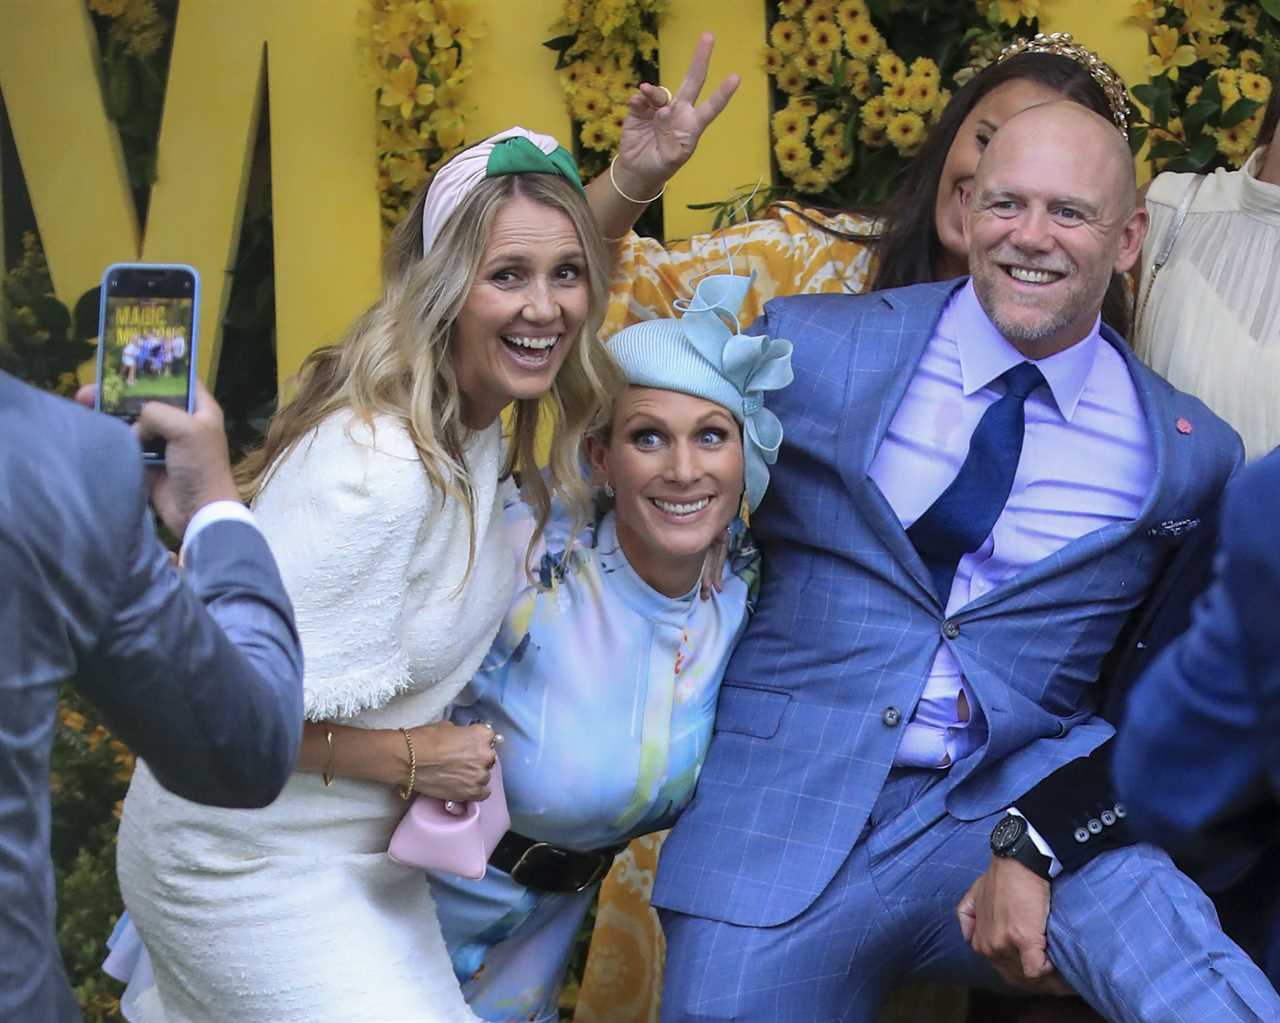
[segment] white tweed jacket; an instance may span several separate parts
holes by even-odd
[[[312,720],[353,720],[371,727],[406,727],[436,720],[470,678],[490,646],[513,595],[518,565],[503,530],[498,478],[502,449],[501,422],[473,436],[463,450],[475,484],[476,553],[470,576],[465,581],[471,528],[465,505],[433,488],[405,427],[392,417],[377,417],[371,427],[342,412],[331,417],[279,462],[252,508],[279,565],[295,611],[304,653],[305,716]]]

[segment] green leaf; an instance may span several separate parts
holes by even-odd
[[[1211,135],[1205,134],[1192,144],[1187,154],[1187,159],[1192,165],[1193,170],[1200,171],[1217,156],[1217,142]]]
[[[1136,156],[1141,150],[1148,136],[1148,129],[1145,127],[1134,127],[1130,132],[1130,144],[1131,152]]]
[[[1259,102],[1242,97],[1224,111],[1219,123],[1222,128],[1231,128],[1246,120],[1262,106]]]
[[[888,21],[891,13],[891,4],[890,0],[868,0],[868,7],[873,17],[878,19],[882,22]]]
[[[1182,118],[1185,129],[1189,132],[1194,131],[1206,124],[1209,118],[1219,110],[1218,106],[1208,100],[1202,98],[1183,112]]]
[[[1280,0],[1258,0],[1262,8],[1275,19],[1280,20]]]
[[[1202,91],[1201,100],[1210,102],[1216,107],[1222,106],[1222,96],[1219,83],[1217,77],[1211,75],[1205,81]]]
[[[104,62],[104,72],[106,79],[106,109],[108,116],[115,120],[119,120],[127,115],[132,97],[132,77],[129,71],[129,64],[127,60],[112,60],[108,57]]]
[[[1163,139],[1152,145],[1149,155],[1152,160],[1163,162],[1173,158],[1182,156],[1188,152],[1185,144],[1177,140]]]

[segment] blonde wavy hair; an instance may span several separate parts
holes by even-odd
[[[585,434],[599,425],[625,381],[596,336],[605,308],[609,275],[607,252],[582,192],[562,177],[531,172],[486,179],[461,201],[427,254],[422,256],[422,210],[427,197],[424,190],[391,238],[384,259],[384,294],[337,343],[311,352],[300,369],[292,399],[275,414],[262,446],[235,466],[242,497],[251,502],[267,484],[275,466],[328,417],[344,409],[372,427],[374,416],[386,415],[403,423],[442,502],[450,495],[463,502],[472,521],[468,576],[474,560],[477,534],[474,485],[462,448],[471,431],[463,422],[463,400],[450,354],[453,328],[473,284],[497,214],[504,205],[518,196],[565,214],[574,225],[584,253],[589,297],[587,317],[546,396],[515,402],[502,476],[518,475],[522,496],[536,513],[532,550],[548,521],[553,495],[567,504],[577,532],[586,518],[590,491],[580,471],[580,451]],[[547,472],[539,472],[535,442],[545,415],[551,426]]]

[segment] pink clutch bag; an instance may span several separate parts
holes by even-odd
[[[482,801],[463,804],[464,810],[459,814],[448,813],[442,800],[416,795],[393,833],[388,850],[391,859],[402,865],[445,872],[475,879],[484,877],[490,855],[511,825],[503,785],[500,763],[495,763],[491,773],[489,797]]]

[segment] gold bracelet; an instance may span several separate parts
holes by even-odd
[[[334,759],[335,755],[333,730],[331,726],[327,724],[325,726],[325,738],[328,749],[326,765],[322,773],[323,786],[328,787],[332,785],[334,778]]]
[[[401,727],[400,730],[405,739],[409,755],[409,774],[406,786],[399,790],[400,797],[404,800],[409,800],[414,793],[414,787],[416,779],[416,757],[410,735],[407,729]]]
[[[620,188],[616,181],[614,170],[614,166],[618,157],[615,155],[609,166],[609,178],[613,188],[624,200],[637,205],[647,205],[655,201],[665,193],[666,186],[665,182],[657,194],[650,198],[646,199],[638,199],[629,195]]]

